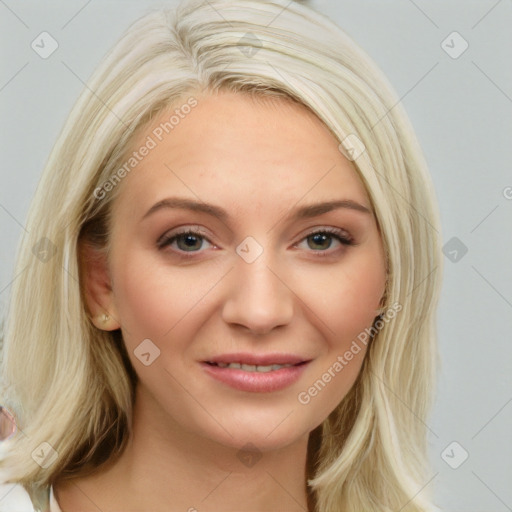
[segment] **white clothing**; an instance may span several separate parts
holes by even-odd
[[[0,512],[62,512],[57,502],[53,492],[53,487],[48,488],[48,496],[44,503],[41,504],[41,508],[36,508],[32,502],[28,493],[21,484],[5,483],[0,485]]]

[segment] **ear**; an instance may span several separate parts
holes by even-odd
[[[108,266],[107,255],[105,251],[85,241],[81,240],[79,244],[80,277],[83,294],[89,314],[93,323],[97,328],[108,331],[119,329],[120,325],[116,308],[114,298]]]
[[[376,316],[378,317],[383,314],[386,310],[387,294],[387,286],[385,285],[383,293],[380,300],[379,307],[375,312]]]

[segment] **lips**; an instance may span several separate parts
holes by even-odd
[[[241,363],[220,363],[208,363],[214,366],[217,366],[221,368],[240,369],[244,371],[257,372],[266,373],[270,371],[274,371],[289,367],[295,365],[289,364],[282,364],[260,365],[253,365]]]
[[[203,368],[209,376],[229,386],[238,390],[252,392],[271,392],[284,389],[297,381],[310,361],[299,356],[291,354],[267,354],[261,355],[245,353],[247,354],[226,354],[214,357],[202,363]]]
[[[296,365],[307,361],[307,359],[301,357],[293,354],[262,354],[262,355],[247,353],[235,353],[231,354],[227,354],[216,356],[204,362],[218,365],[220,363],[227,364],[236,363],[248,365],[264,366],[275,365]]]

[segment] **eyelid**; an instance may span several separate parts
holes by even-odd
[[[326,234],[330,235],[337,240],[342,247],[334,250],[313,250],[307,251],[319,256],[326,256],[337,252],[343,248],[357,245],[351,234],[345,229],[329,226],[316,226],[301,234],[299,239],[292,245],[295,248],[309,237],[316,234]],[[189,234],[196,235],[202,238],[214,248],[219,248],[211,240],[209,236],[201,226],[195,225],[183,225],[185,226],[175,228],[166,232],[158,238],[157,245],[159,249],[163,249],[171,244],[177,236]],[[173,251],[185,257],[192,257],[206,251],[205,250],[193,251],[187,252],[173,249]]]
[[[298,246],[303,243],[307,243],[308,238],[316,234],[325,234],[330,235],[340,246],[333,248],[330,247],[324,250],[306,249],[303,251],[306,253],[307,257],[316,259],[321,258],[335,258],[344,254],[346,250],[353,246],[358,245],[350,233],[344,229],[331,227],[316,227],[302,236],[299,241],[294,244],[293,248],[300,251],[302,249]]]
[[[213,245],[213,244],[205,230],[200,227],[202,226],[192,225],[186,225],[174,228],[163,233],[157,240],[157,245],[161,245],[162,241],[168,241],[173,238],[180,235],[190,233],[199,235]]]
[[[320,233],[324,233],[332,235],[341,239],[352,245],[356,245],[354,238],[347,230],[340,228],[329,226],[316,226],[318,227],[311,228],[305,233],[301,234],[300,239],[293,245],[295,245],[304,240],[310,236]]]
[[[193,258],[205,252],[205,249],[201,248],[201,250],[195,251],[182,251],[171,247],[172,244],[178,236],[187,234],[198,235],[211,246],[210,248],[216,249],[219,247],[211,241],[209,237],[200,226],[185,225],[180,229],[179,227],[166,232],[158,238],[156,245],[159,250],[164,250],[168,249],[177,255],[182,258]]]

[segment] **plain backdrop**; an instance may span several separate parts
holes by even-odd
[[[446,257],[438,331],[443,365],[433,415],[424,421],[428,424],[433,473],[424,486],[433,488],[439,506],[448,512],[512,512],[512,221],[511,137],[512,133],[512,3],[508,0],[453,1],[387,0],[377,2],[365,0],[319,0],[311,4],[339,24],[378,63],[395,88],[412,121],[429,163],[441,212]],[[175,1],[95,0],[27,1],[0,0],[0,158],[0,222],[1,244],[0,277],[0,314],[5,315],[12,279],[16,247],[23,230],[29,203],[51,148],[70,109],[94,68],[128,25],[150,8],[175,5]],[[40,57],[30,45],[45,30],[58,42],[58,48],[47,60]]]

